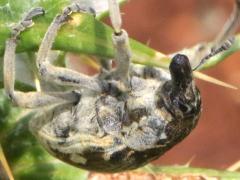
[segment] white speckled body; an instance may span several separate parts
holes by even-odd
[[[188,134],[195,125],[199,115],[200,109],[195,112],[188,123],[183,123],[184,115],[179,120],[179,117],[175,117],[167,110],[162,101],[163,99],[159,92],[164,84],[170,79],[169,73],[160,69],[143,67],[145,66],[135,66],[131,72],[130,81],[130,90],[123,93],[107,92],[100,95],[91,91],[83,89],[80,92],[81,96],[80,101],[76,104],[61,105],[45,112],[39,112],[34,120],[31,121],[30,128],[47,150],[53,155],[64,161],[79,167],[96,171],[115,172],[139,167],[158,157]],[[178,128],[170,125],[175,122],[177,122]],[[196,106],[200,106],[198,101]]]

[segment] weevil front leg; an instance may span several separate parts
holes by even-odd
[[[234,37],[232,37],[236,31],[239,25],[240,21],[240,0],[235,0],[235,6],[233,11],[230,17],[225,24],[223,28],[217,36],[211,45],[207,45],[207,44],[201,46],[195,53],[195,55],[194,60],[198,60],[195,62],[199,63],[194,67],[194,70],[198,68],[203,64],[210,58],[215,55],[225,50],[229,49],[234,42]],[[200,59],[200,63],[199,61]]]
[[[77,72],[69,69],[58,67],[51,65],[48,59],[49,59],[50,52],[55,38],[57,34],[58,29],[65,23],[67,22],[71,13],[76,12],[85,13],[89,13],[93,14],[94,12],[93,8],[87,7],[82,7],[78,4],[77,3],[73,3],[73,4],[65,8],[61,14],[56,16],[55,18],[49,27],[43,39],[38,52],[37,59],[37,64],[39,71],[40,75],[45,79],[50,80],[48,81],[53,81],[61,85],[67,85],[80,87],[84,87],[98,92],[102,90],[101,84],[100,83],[97,79]]]
[[[110,17],[114,32],[112,36],[113,44],[116,51],[115,54],[116,65],[116,69],[112,72],[112,75],[114,79],[121,80],[124,84],[128,86],[129,69],[130,65],[131,52],[129,44],[129,40],[127,32],[125,30],[121,29],[122,23],[122,21],[119,6],[117,0],[108,0],[109,6]]]
[[[34,108],[46,105],[49,105],[57,103],[70,103],[75,102],[79,100],[79,96],[77,93],[73,92],[54,93],[54,92],[49,93],[35,92],[28,92],[28,93],[17,91],[14,90],[15,74],[15,52],[17,44],[17,40],[20,33],[33,24],[32,19],[33,17],[44,14],[44,10],[41,8],[36,8],[32,10],[31,10],[23,20],[17,25],[12,29],[12,33],[10,38],[6,41],[6,44],[4,56],[4,88],[6,93],[10,98],[13,102],[15,104],[21,107],[30,108]]]

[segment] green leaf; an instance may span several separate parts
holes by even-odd
[[[137,170],[135,171],[138,172],[143,172],[157,175],[158,174],[164,174],[174,176],[178,176],[180,177],[184,175],[194,176],[198,176],[195,178],[198,179],[197,177],[201,177],[204,179],[210,179],[214,178],[224,180],[235,180],[240,179],[240,173],[238,172],[234,172],[222,170],[222,171],[210,169],[201,168],[197,168],[185,166],[178,166],[180,165],[172,166],[160,166],[148,165],[144,167]]]

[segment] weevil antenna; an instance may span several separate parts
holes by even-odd
[[[209,59],[219,53],[229,49],[232,45],[234,42],[234,38],[233,36],[239,26],[240,22],[240,0],[235,0],[235,6],[233,11],[230,17],[227,21],[224,26],[211,45],[207,45],[202,47],[201,50],[196,53],[195,59],[199,59],[196,57],[201,56],[200,54],[208,54],[201,58],[201,59],[199,63],[196,67],[193,68],[193,71],[196,70],[202,65]]]

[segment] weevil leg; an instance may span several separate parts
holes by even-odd
[[[215,55],[225,50],[229,49],[234,42],[234,38],[233,36],[239,26],[240,20],[240,0],[235,0],[235,6],[233,11],[230,17],[225,24],[223,28],[217,36],[211,45],[203,45],[196,51],[194,60],[195,59],[198,60],[201,62],[197,61],[197,66],[192,70],[196,70],[210,58]]]
[[[116,68],[112,73],[113,78],[121,80],[125,85],[128,85],[128,80],[130,64],[131,52],[129,44],[129,40],[127,32],[125,30],[121,29],[122,22],[121,17],[119,6],[117,0],[108,0],[109,6],[110,17],[112,25],[114,29],[114,34],[113,32],[112,38],[113,44],[116,51],[115,53],[116,67]]]
[[[21,107],[30,108],[34,108],[46,105],[49,105],[57,103],[70,103],[79,100],[79,96],[77,93],[73,92],[54,93],[30,92],[27,93],[14,90],[15,74],[15,52],[17,44],[17,41],[18,35],[28,27],[29,27],[33,24],[32,19],[33,17],[44,14],[44,10],[41,8],[36,8],[32,10],[31,10],[23,20],[18,24],[14,27],[10,38],[6,41],[5,53],[4,54],[4,85],[5,91],[6,93],[15,104]]]
[[[37,57],[37,64],[39,71],[40,74],[44,79],[51,80],[61,85],[67,85],[80,87],[84,87],[90,89],[94,91],[101,91],[101,85],[97,79],[88,76],[69,69],[58,67],[53,66],[48,60],[51,49],[58,30],[62,25],[68,21],[70,14],[74,12],[78,12],[83,13],[81,12],[94,14],[94,10],[92,8],[88,7],[82,7],[78,4],[77,3],[73,3],[73,4],[65,8],[61,14],[56,16],[55,18],[49,27],[43,39],[38,52]]]

